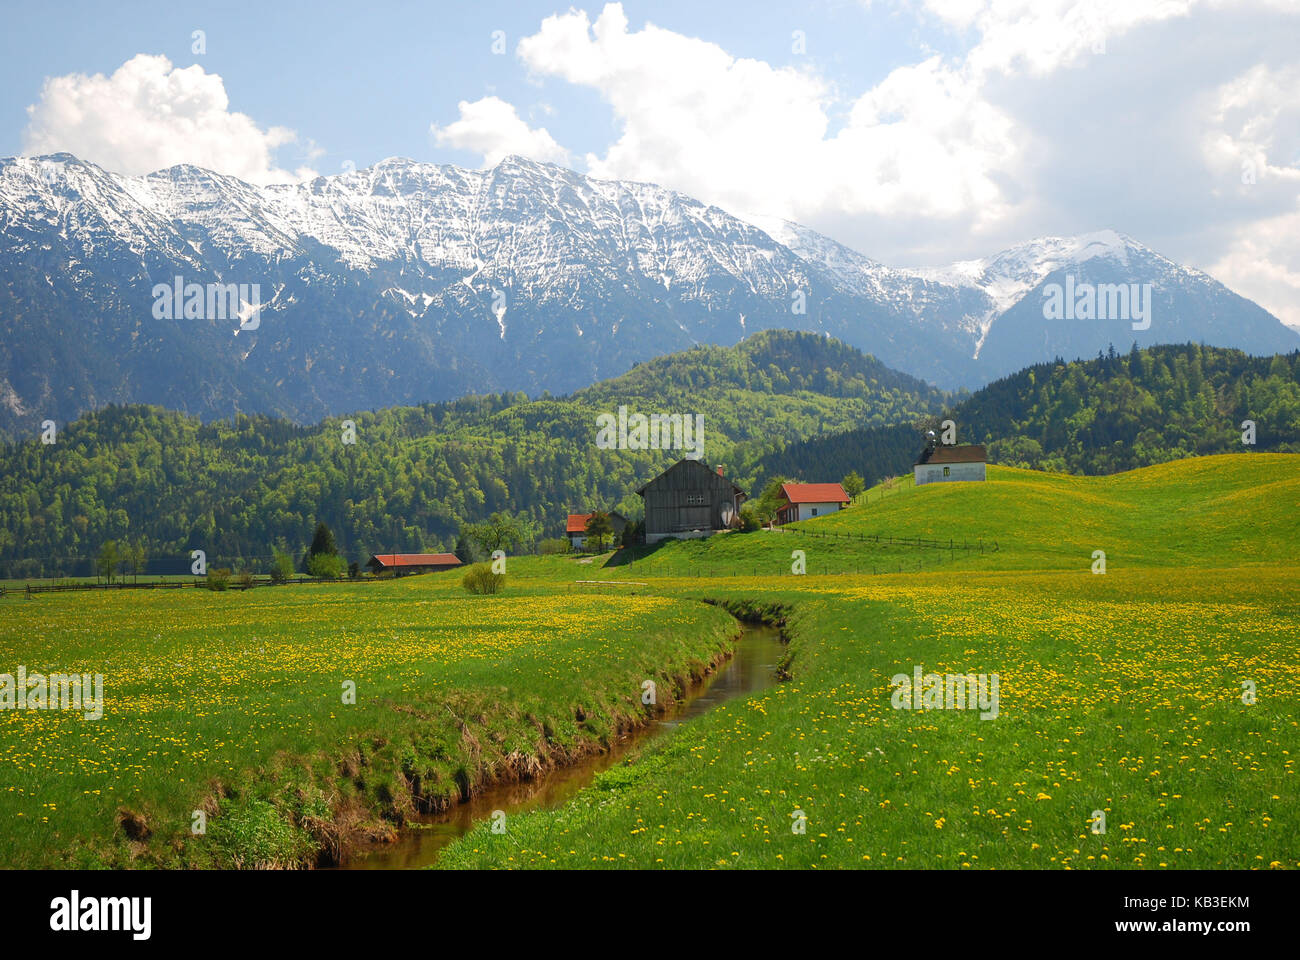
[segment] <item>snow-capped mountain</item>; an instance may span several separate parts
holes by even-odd
[[[106,402],[151,402],[208,415],[258,411],[311,419],[330,413],[500,390],[567,391],[622,372],[637,362],[701,342],[732,343],[756,330],[775,327],[821,331],[874,354],[886,363],[944,386],[975,385],[1036,360],[1117,346],[1191,339],[1263,352],[1300,347],[1300,338],[1252,303],[1116,234],[1036,242],[939,272],[889,268],[798,224],[748,221],[655,185],[592,179],[563,168],[513,157],[481,172],[393,158],[365,169],[294,185],[259,187],[191,165],[177,166],[140,177],[121,177],[67,154],[0,160],[0,432],[71,417]],[[1150,330],[1132,335],[1126,325],[1044,319],[1041,289],[1066,271],[1097,282],[1152,282],[1158,312]],[[257,322],[250,325],[244,299],[237,315],[213,310],[210,288],[229,284],[256,291]],[[158,314],[158,289],[199,284],[198,310]]]

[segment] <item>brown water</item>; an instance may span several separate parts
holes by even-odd
[[[507,817],[528,811],[560,807],[591,782],[596,774],[618,763],[633,750],[723,703],[765,689],[777,682],[776,669],[786,650],[777,630],[766,626],[745,625],[734,655],[713,674],[695,687],[668,713],[620,740],[608,751],[552,771],[538,780],[493,787],[441,813],[420,817],[391,844],[378,845],[358,853],[344,869],[409,869],[433,866],[442,849],[500,809]]]

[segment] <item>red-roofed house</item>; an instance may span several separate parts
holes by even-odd
[[[587,513],[585,514],[568,514],[566,528],[566,534],[573,549],[583,549],[586,542],[586,524],[593,514]],[[610,520],[612,529],[615,536],[621,533],[627,525],[628,521],[619,513],[612,511],[606,513]]]
[[[850,499],[840,483],[787,483],[782,485],[781,492],[786,501],[777,511],[777,523],[782,524],[829,514],[848,506]]]
[[[373,555],[366,565],[375,573],[391,572],[396,576],[425,573],[454,568],[461,565],[461,561],[452,553],[438,553],[436,554],[387,554]]]

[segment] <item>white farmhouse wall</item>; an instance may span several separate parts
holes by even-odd
[[[804,520],[822,516],[835,512],[840,509],[840,504],[835,502],[828,502],[826,503],[802,503],[797,505],[798,514],[797,519]]]
[[[956,463],[954,464],[919,464],[914,466],[914,480],[916,485],[937,482],[981,481],[986,480],[986,463]]]

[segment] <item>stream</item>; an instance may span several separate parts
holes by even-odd
[[[360,850],[343,869],[413,869],[434,866],[442,849],[500,809],[508,817],[533,810],[554,809],[569,801],[578,791],[590,784],[596,774],[620,762],[631,750],[667,733],[729,700],[744,697],[776,684],[776,668],[786,651],[777,628],[742,623],[742,634],[732,657],[693,689],[667,713],[615,743],[610,751],[590,756],[574,764],[554,769],[538,780],[494,786],[440,813],[413,818],[413,826],[403,829],[397,841]]]

